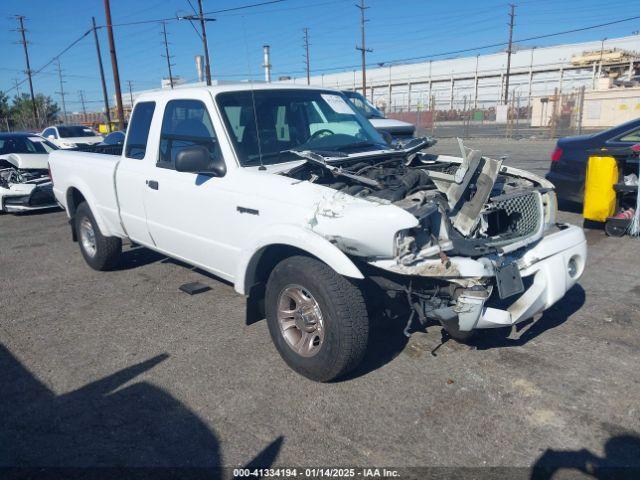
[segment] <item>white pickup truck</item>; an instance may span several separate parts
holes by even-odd
[[[441,323],[454,338],[463,339],[476,329],[510,326],[539,314],[563,297],[582,275],[586,259],[586,242],[581,228],[556,222],[556,200],[552,185],[547,180],[461,147],[461,157],[433,155],[423,151],[435,142],[420,138],[393,149],[340,92],[316,88],[247,84],[231,86],[171,90],[141,95],[136,101],[121,156],[83,152],[55,151],[49,156],[55,196],[68,212],[73,236],[89,266],[102,271],[116,265],[125,239],[199,267],[233,283],[237,292],[247,297],[247,318],[252,321],[266,316],[271,336],[281,356],[294,370],[314,380],[329,381],[357,367],[367,348],[370,314],[381,313],[401,321],[406,331]]]

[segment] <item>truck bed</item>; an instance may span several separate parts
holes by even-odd
[[[54,193],[59,202],[67,209],[68,198],[67,194],[69,187],[73,186],[86,199],[93,211],[98,213],[99,221],[101,230],[112,235],[122,235],[123,233],[118,214],[117,201],[114,180],[115,169],[121,157],[111,154],[82,151],[56,150],[50,154],[49,161],[54,187]]]

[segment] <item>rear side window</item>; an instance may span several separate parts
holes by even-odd
[[[128,130],[128,136],[125,151],[125,156],[134,159],[143,159],[145,155],[150,127],[155,107],[155,102],[140,102],[135,106]]]
[[[636,129],[623,135],[619,140],[619,141],[624,142],[640,142],[640,129]]]
[[[212,156],[219,156],[220,152],[212,123],[204,103],[197,100],[173,100],[167,103],[164,114],[161,132],[159,155],[157,167],[174,169],[176,156],[183,148],[199,145],[206,146]]]

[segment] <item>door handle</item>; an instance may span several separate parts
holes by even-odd
[[[159,188],[159,184],[157,181],[153,180],[147,180],[146,183],[146,185],[150,188],[154,190],[158,190]]]

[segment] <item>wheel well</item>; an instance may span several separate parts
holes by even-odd
[[[249,264],[247,274],[245,278],[245,294],[250,294],[250,292],[256,285],[265,285],[272,270],[278,263],[288,257],[296,255],[314,256],[299,248],[284,244],[274,244],[263,248],[257,253]]]
[[[71,228],[72,238],[73,242],[77,241],[77,233],[74,219],[76,211],[78,207],[81,203],[86,201],[84,197],[81,192],[77,189],[72,187],[67,192],[66,198],[67,210],[70,219],[69,223]]]
[[[66,198],[67,200],[67,210],[70,217],[73,218],[78,207],[81,203],[85,201],[85,199],[81,192],[77,189],[72,187],[67,192]]]

